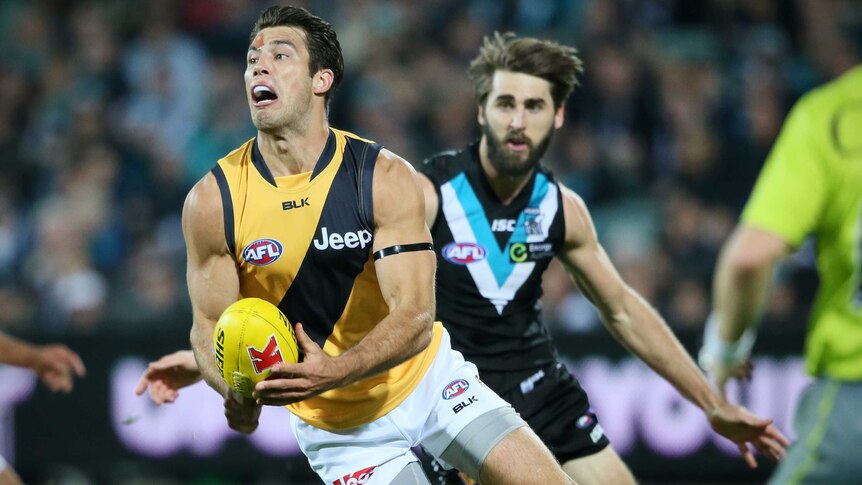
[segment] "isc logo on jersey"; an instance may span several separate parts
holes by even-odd
[[[466,392],[469,387],[468,381],[462,379],[458,379],[451,382],[443,389],[442,396],[446,401],[451,399],[459,396]]]
[[[473,243],[464,243],[452,242],[443,247],[442,254],[443,258],[449,262],[454,264],[463,265],[481,261],[486,258],[487,252],[483,246]]]
[[[243,250],[242,255],[244,260],[250,264],[257,266],[263,266],[268,265],[274,262],[281,256],[283,249],[282,244],[276,240],[272,239],[259,239],[247,245]]]

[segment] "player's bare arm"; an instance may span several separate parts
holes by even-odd
[[[231,390],[220,376],[216,366],[212,340],[215,325],[223,311],[239,298],[239,281],[234,260],[227,250],[220,191],[212,174],[207,174],[190,192],[186,199],[183,210],[183,231],[187,249],[187,280],[193,313],[193,323],[190,338],[196,361],[204,380],[225,398],[225,413],[231,428],[243,432],[250,432],[257,428],[260,407],[253,400],[244,398]]]
[[[300,322],[296,326],[297,341],[306,353],[303,362],[296,364],[281,364],[273,368],[270,378],[257,384],[255,395],[262,404],[282,405],[307,399],[333,388],[342,387],[391,368],[415,355],[427,347],[431,340],[434,311],[434,275],[436,260],[432,250],[406,252],[383,257],[375,262],[380,289],[389,307],[389,314],[355,346],[337,357],[329,356],[306,335]],[[378,157],[373,178],[373,201],[375,226],[373,252],[401,244],[430,243],[431,237],[426,225],[422,192],[414,170],[408,163],[385,149]]]
[[[768,457],[779,460],[783,455],[787,440],[769,421],[756,418],[742,408],[731,405],[713,391],[700,370],[655,310],[632,289],[624,283],[597,239],[596,232],[588,211],[581,198],[569,189],[563,188],[563,201],[566,226],[566,244],[559,258],[580,289],[597,307],[604,323],[615,338],[674,386],[685,397],[703,410],[715,430],[738,444],[749,465],[755,468],[756,462],[745,444],[749,441]]]
[[[150,362],[139,380],[135,390],[137,395],[141,395],[148,390],[150,398],[155,404],[173,403],[179,396],[179,389],[197,383],[202,377],[192,350],[180,350],[169,354],[165,355],[155,361]]]
[[[416,175],[422,189],[424,195],[425,207],[425,219],[427,227],[431,228],[435,222],[439,206],[439,196],[433,182],[428,177],[418,172]]]
[[[59,392],[68,393],[73,389],[75,377],[83,377],[86,373],[86,369],[79,355],[62,344],[34,345],[5,334],[0,333],[0,363],[32,369],[48,388],[53,392]]]

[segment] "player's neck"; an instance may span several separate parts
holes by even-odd
[[[258,146],[265,162],[274,177],[297,174],[312,171],[325,147],[329,134],[329,126],[325,121],[321,123],[317,123],[303,130],[286,128],[277,132],[265,131],[258,131],[257,138]]]
[[[488,155],[487,142],[484,138],[480,141],[479,153],[480,163],[484,174],[492,190],[502,204],[507,205],[513,201],[524,189],[530,180],[533,174],[533,169],[523,175],[517,176],[511,176],[498,173],[491,163]]]

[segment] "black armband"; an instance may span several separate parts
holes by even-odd
[[[401,253],[417,251],[434,250],[433,243],[414,243],[412,244],[396,245],[385,248],[373,253],[374,261],[378,260],[384,257]]]

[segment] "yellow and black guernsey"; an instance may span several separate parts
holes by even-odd
[[[337,356],[356,344],[390,312],[380,290],[371,253],[373,234],[372,177],[380,145],[339,130],[331,129],[326,145],[312,172],[274,178],[264,161],[254,138],[219,161],[212,171],[220,189],[224,211],[225,234],[228,250],[236,258],[242,297],[258,297],[276,304],[292,323],[301,322],[309,336],[329,355]],[[430,346],[418,355],[384,373],[288,406],[291,411],[310,425],[329,430],[345,429],[373,421],[399,405],[414,389],[435,357],[443,328],[435,324],[434,337]]]

